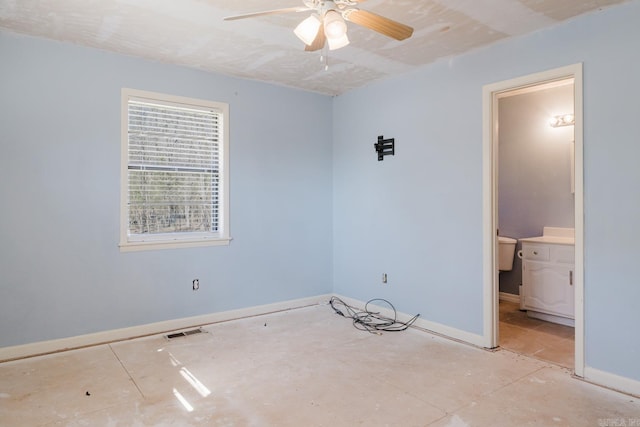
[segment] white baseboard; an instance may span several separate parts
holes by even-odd
[[[628,394],[640,397],[640,381],[624,377],[587,366],[584,369],[584,380],[588,382]]]
[[[518,295],[508,293],[504,292],[499,292],[499,299],[500,301],[504,301],[511,302],[519,304],[520,302],[520,296]]]
[[[158,334],[231,320],[309,306],[328,302],[332,295],[323,295],[233,310],[177,319],[113,330],[65,338],[0,348],[0,362],[46,354],[118,341],[139,337]]]
[[[429,321],[419,317],[414,324],[418,328],[459,341],[471,344],[480,347],[486,347],[486,341],[483,336],[471,333],[435,322]],[[359,309],[364,309],[366,302],[347,297],[335,295],[348,304]],[[378,311],[383,315],[392,318],[394,313],[390,308],[382,306],[372,305],[376,311]],[[410,320],[415,315],[397,312],[397,320],[404,322]]]

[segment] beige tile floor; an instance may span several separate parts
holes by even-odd
[[[640,420],[640,403],[638,399],[574,379],[567,369],[509,351],[491,352],[438,337],[416,329],[379,335],[356,330],[349,320],[336,315],[326,304],[206,326],[205,333],[167,341],[163,336],[155,336],[0,364],[0,426],[431,426],[448,427],[481,426],[598,426],[609,420]]]
[[[528,317],[525,311],[520,311],[517,303],[505,301],[499,301],[499,344],[502,348],[572,369],[574,368],[574,328],[533,318]]]

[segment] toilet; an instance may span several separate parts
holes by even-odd
[[[498,236],[498,240],[499,246],[498,251],[499,263],[499,271],[511,271],[513,267],[514,256],[517,240],[512,238],[502,236]]]

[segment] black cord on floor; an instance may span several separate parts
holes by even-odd
[[[395,308],[388,300],[377,298],[369,300],[365,305],[364,311],[358,311],[353,307],[347,304],[339,298],[333,296],[329,302],[330,305],[337,314],[347,318],[352,319],[354,327],[360,330],[364,330],[373,333],[378,333],[383,331],[390,332],[404,331],[412,325],[420,315],[419,313],[406,322],[401,322],[397,320],[397,313]],[[384,302],[392,309],[394,314],[393,318],[389,318],[381,315],[380,313],[369,310],[369,304],[376,301]]]

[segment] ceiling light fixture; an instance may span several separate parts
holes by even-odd
[[[346,24],[342,17],[339,13],[334,10],[330,10],[325,13],[324,18],[324,23],[325,33],[328,38],[339,38],[346,34],[347,28]]]
[[[338,49],[346,46],[349,44],[349,40],[347,36],[347,26],[341,14],[334,10],[328,10],[324,16],[324,30],[330,50]]]
[[[311,45],[315,38],[321,25],[321,22],[317,15],[313,14],[307,18],[300,23],[294,30],[295,35],[307,45]]]
[[[347,21],[399,41],[404,40],[412,36],[414,29],[409,26],[380,15],[355,7],[365,0],[301,0],[304,6],[268,10],[243,14],[224,18],[228,21],[275,14],[312,11],[313,14],[298,24],[294,30],[295,35],[305,44],[304,50],[311,52],[317,51],[327,48],[332,51],[346,46],[350,43],[347,33]]]
[[[572,114],[563,114],[565,115],[560,115],[552,117],[549,121],[551,127],[558,127],[574,125],[575,123],[575,116]]]

